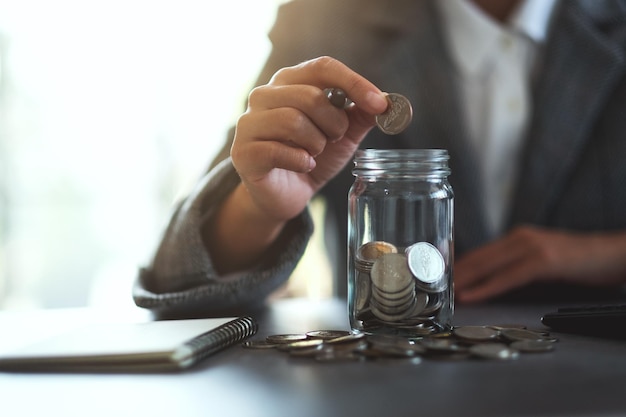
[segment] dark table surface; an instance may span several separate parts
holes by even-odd
[[[457,361],[422,360],[418,365],[396,360],[321,363],[311,359],[295,358],[275,350],[253,350],[235,346],[214,355],[191,371],[173,374],[0,374],[0,416],[220,416],[316,416],[626,416],[626,341],[553,333],[559,338],[554,351],[547,353],[526,353],[512,361],[463,360]],[[301,332],[319,329],[349,329],[346,305],[342,300],[284,300],[273,303],[256,316],[260,329],[253,339],[261,339],[270,334]],[[0,313],[0,350],[16,343],[16,339],[34,339],[35,327],[41,337],[74,323],[111,320],[145,320],[147,316],[141,311],[113,315],[81,309],[28,313]],[[554,310],[554,305],[504,305],[456,306],[455,325],[506,324],[521,324],[538,329],[544,328],[540,321],[541,315]]]

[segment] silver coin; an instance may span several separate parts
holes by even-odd
[[[411,284],[413,277],[407,263],[407,259],[405,255],[397,253],[387,253],[380,256],[375,262],[372,268],[371,275],[372,284],[384,292],[393,293],[405,290]]]
[[[554,343],[549,341],[543,340],[519,340],[510,344],[510,347],[517,350],[521,352],[533,353],[544,352],[548,352],[554,350]]]
[[[444,339],[453,337],[453,333],[451,330],[447,330],[445,331],[441,331],[436,334],[429,336],[432,338],[442,338]]]
[[[461,326],[453,329],[453,334],[458,337],[465,340],[474,341],[486,341],[496,339],[500,333],[498,331],[492,328],[485,326]]]
[[[391,315],[395,315],[406,314],[410,315],[413,311],[415,307],[415,299],[411,298],[408,303],[406,303],[396,306],[389,306],[381,303],[375,299],[370,300],[370,306],[386,314]]]
[[[378,318],[386,323],[394,323],[406,318],[410,317],[412,312],[412,308],[396,314],[390,314],[382,311],[374,305],[372,303],[371,308],[372,313]]]
[[[300,357],[313,358],[322,350],[323,344],[318,344],[320,345],[315,346],[298,349],[294,349],[288,350],[289,356]]]
[[[322,339],[307,339],[305,340],[300,340],[288,343],[284,343],[277,345],[277,349],[281,350],[286,351],[301,349],[307,349],[322,345],[325,341]]]
[[[373,262],[369,262],[360,260],[355,258],[354,262],[354,266],[356,270],[365,273],[363,274],[368,274],[370,273]]]
[[[425,315],[430,315],[435,313],[440,310],[443,306],[443,296],[436,294],[429,295],[428,303],[424,309],[420,314]]]
[[[510,329],[526,329],[527,327],[526,325],[522,324],[510,323],[505,324],[491,325],[489,327],[493,328],[497,330]]]
[[[443,279],[433,284],[428,284],[424,283],[417,279],[416,278],[415,283],[416,288],[427,293],[432,294],[438,294],[442,293],[448,289],[448,279]]]
[[[405,130],[411,122],[413,113],[411,104],[407,98],[402,95],[395,93],[391,93],[386,95],[388,102],[389,102],[387,110],[383,113],[376,116],[376,124],[382,132],[391,135],[398,134]]]
[[[415,316],[415,315],[408,318],[401,320],[401,324],[411,326],[431,326],[433,323],[434,316]]]
[[[438,327],[434,326],[427,326],[423,324],[418,325],[406,326],[400,326],[398,327],[407,330],[412,334],[416,336],[428,336],[433,334],[438,331]]]
[[[375,290],[372,294],[371,300],[377,302],[378,304],[390,307],[401,307],[403,306],[408,307],[413,301],[417,293],[413,290],[409,292],[404,296],[400,298],[388,298],[385,294]]]
[[[516,350],[511,348],[504,344],[500,343],[482,343],[471,346],[468,351],[473,355],[480,358],[487,359],[509,360],[518,358],[520,353]]]
[[[398,291],[394,292],[390,292],[380,288],[374,285],[372,289],[372,296],[373,296],[387,300],[392,300],[397,301],[403,299],[412,298],[415,294],[415,284],[412,280],[406,287]]]
[[[323,350],[326,351],[330,351],[334,352],[338,354],[343,353],[358,353],[369,348],[369,345],[365,338],[359,340],[355,340],[350,342],[336,343],[330,343],[328,342],[324,343]]]
[[[411,317],[416,316],[422,315],[429,301],[429,295],[426,293],[418,293],[415,298],[416,304],[415,302],[415,307],[412,312]]]
[[[433,284],[441,280],[444,274],[445,268],[445,262],[439,250],[433,245],[427,242],[418,242],[406,249],[409,268],[415,277],[422,282],[428,284]]]
[[[316,330],[312,331],[309,331],[304,334],[309,338],[327,340],[349,335],[352,334],[348,331],[344,330]]]
[[[361,271],[356,271],[355,300],[355,304],[357,311],[359,311],[365,308],[371,296],[371,279],[369,274]]]
[[[370,301],[371,306],[375,306],[380,310],[386,313],[391,314],[397,314],[406,311],[410,309],[413,310],[415,306],[415,300],[413,296],[400,303],[398,302],[391,302],[372,297]]]
[[[307,338],[306,334],[278,334],[274,335],[270,335],[266,337],[266,341],[272,343],[283,344],[298,341],[306,340]]]
[[[425,353],[426,349],[422,345],[414,343],[406,338],[402,337],[386,336],[373,336],[367,339],[373,349],[386,353],[393,356],[403,356],[407,357],[419,355]]]
[[[398,357],[411,357],[419,355],[424,353],[425,349],[420,347],[416,347],[410,346],[404,347],[388,345],[382,345],[371,348],[389,356]]]
[[[506,339],[510,341],[529,340],[541,340],[544,338],[544,334],[525,329],[510,328],[500,329],[500,334]]]
[[[280,343],[275,343],[269,342],[266,340],[247,340],[242,343],[243,347],[251,349],[271,349],[275,348],[280,345],[278,344]]]
[[[427,349],[431,351],[443,352],[447,352],[452,353],[466,351],[467,348],[457,343],[457,341],[453,339],[447,338],[443,338],[427,337],[422,339],[419,343]]]
[[[327,340],[324,342],[329,345],[351,344],[364,341],[366,338],[366,334],[362,333],[350,333],[350,334],[342,336]]]

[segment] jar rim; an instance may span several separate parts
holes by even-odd
[[[364,149],[358,149],[355,154],[355,158],[390,158],[397,159],[395,158],[405,159],[412,157],[439,158],[445,158],[445,160],[449,160],[449,155],[447,149],[435,148],[421,148],[399,149],[378,149],[366,148]]]
[[[377,177],[407,177],[405,178],[423,177],[442,178],[450,175],[450,169],[448,165],[449,155],[447,149],[360,149],[355,153],[354,160],[353,174],[356,176]]]

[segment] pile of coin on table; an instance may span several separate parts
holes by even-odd
[[[283,334],[271,335],[261,340],[248,340],[243,343],[243,347],[253,349],[276,349],[295,357],[311,358],[320,361],[337,361],[379,359],[383,358],[410,359],[412,363],[420,363],[421,359],[460,360],[473,358],[499,360],[510,360],[518,358],[521,353],[535,353],[552,351],[557,340],[545,331],[528,329],[523,326],[509,325],[499,326],[464,326],[456,327],[451,331],[414,339],[384,335],[369,335],[362,333],[353,333],[342,330],[320,330],[297,334]]]
[[[406,330],[416,335],[426,335],[442,330],[442,323],[448,321],[450,317],[439,317],[441,310],[445,311],[450,310],[449,281],[444,260],[438,249],[428,242],[418,242],[401,251],[391,243],[380,241],[373,241],[363,245],[358,249],[354,262],[356,272],[354,290],[355,315],[362,323],[364,329],[373,329],[380,326]]]

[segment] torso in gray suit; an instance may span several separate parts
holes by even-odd
[[[506,228],[528,223],[553,228],[578,231],[626,230],[626,1],[602,1],[564,0],[557,6],[534,88],[533,117],[526,141],[519,180]],[[457,94],[457,77],[445,49],[439,16],[432,0],[303,0],[284,5],[270,34],[274,48],[257,83],[264,84],[280,68],[322,55],[337,58],[370,80],[382,90],[405,94],[414,106],[414,120],[408,129],[398,136],[388,137],[374,128],[361,146],[372,148],[445,148],[450,152],[451,183],[455,192],[455,251],[457,256],[496,237],[489,234],[481,204],[483,191],[478,180],[477,158],[469,144]],[[209,257],[201,256],[191,259],[184,254],[186,237],[178,228],[193,234],[193,226],[181,227],[190,217],[184,210],[179,210],[168,230],[152,267],[144,271],[135,295],[139,304],[158,309],[193,307],[199,309],[241,305],[259,299],[286,279],[300,255],[308,228],[306,216],[296,219],[284,236],[283,247],[267,259],[284,265],[266,265],[247,273],[247,286],[231,287],[213,284]],[[321,191],[321,195],[326,197],[337,243],[328,242],[337,255],[337,293],[345,294],[345,275],[347,192],[353,180],[349,166]],[[192,198],[203,199],[204,210],[209,210],[237,181],[228,164],[219,186]],[[217,159],[226,159],[231,144],[227,144]],[[242,293],[243,289],[256,292],[256,298]]]

